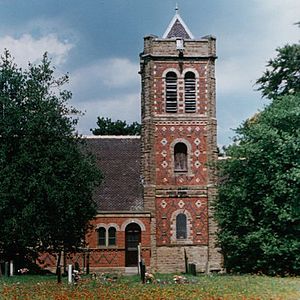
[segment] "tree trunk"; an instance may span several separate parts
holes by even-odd
[[[63,271],[64,269],[63,274],[66,275],[67,273],[67,265],[66,252],[64,248],[63,255]]]
[[[56,275],[58,275],[59,270],[60,272],[59,268],[61,260],[61,253],[62,255],[61,251],[59,251],[58,256],[56,268]]]

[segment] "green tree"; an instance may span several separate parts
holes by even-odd
[[[36,256],[38,251],[71,251],[82,245],[89,220],[96,214],[95,204],[92,199],[93,188],[101,179],[101,175],[95,166],[93,159],[84,153],[84,146],[80,137],[76,135],[74,129],[77,120],[69,116],[78,112],[73,108],[67,108],[67,102],[71,97],[71,93],[61,88],[68,80],[67,76],[55,79],[49,59],[45,53],[40,65],[29,64],[28,69],[24,70],[17,68],[10,56],[9,52],[5,51],[0,63],[0,212],[0,252],[4,259],[13,259],[17,257]]]
[[[219,198],[216,205],[216,216],[220,226],[219,239],[225,258],[225,265],[229,270],[239,272],[261,272],[269,274],[283,274],[287,273],[300,274],[300,212],[299,208],[300,198],[300,94],[277,98],[263,111],[245,122],[237,131],[239,135],[236,143],[228,148],[226,152],[228,159],[222,161],[220,167],[220,177]]]
[[[236,131],[237,135],[233,144],[226,149],[226,159],[219,162],[219,196],[216,202],[215,216],[219,224],[219,242],[224,255],[225,266],[229,271],[238,272],[262,272],[268,274],[300,274],[300,108],[299,73],[299,45],[292,45],[278,49],[279,55],[268,63],[269,68],[257,82],[264,96],[273,101],[261,112],[244,122]]]
[[[141,131],[141,126],[138,122],[134,122],[130,125],[125,122],[127,121],[116,120],[118,121],[113,121],[109,118],[99,117],[98,116],[97,121],[98,128],[92,129],[91,130],[94,135],[140,135]]]
[[[295,44],[291,45],[287,45],[283,47],[276,50],[278,54],[274,59],[270,59],[267,65],[267,69],[264,73],[262,77],[258,79],[256,83],[259,85],[258,91],[259,89],[261,91],[263,96],[272,99],[284,95],[288,93],[292,94],[295,93],[300,92],[300,44]]]

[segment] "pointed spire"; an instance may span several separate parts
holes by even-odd
[[[175,14],[168,27],[163,36],[163,38],[177,38],[190,39],[194,39],[194,37],[193,35],[179,14],[179,10],[178,5],[176,2],[175,13]]]

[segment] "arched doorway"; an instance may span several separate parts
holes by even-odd
[[[130,267],[137,266],[138,264],[138,245],[141,241],[141,229],[139,225],[135,223],[131,223],[126,227],[125,232],[125,265],[126,267]]]

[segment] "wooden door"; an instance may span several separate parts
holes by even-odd
[[[138,245],[141,241],[141,229],[139,225],[135,223],[130,223],[132,224],[127,225],[125,232],[125,261],[125,266],[128,267],[137,266],[138,264]]]

